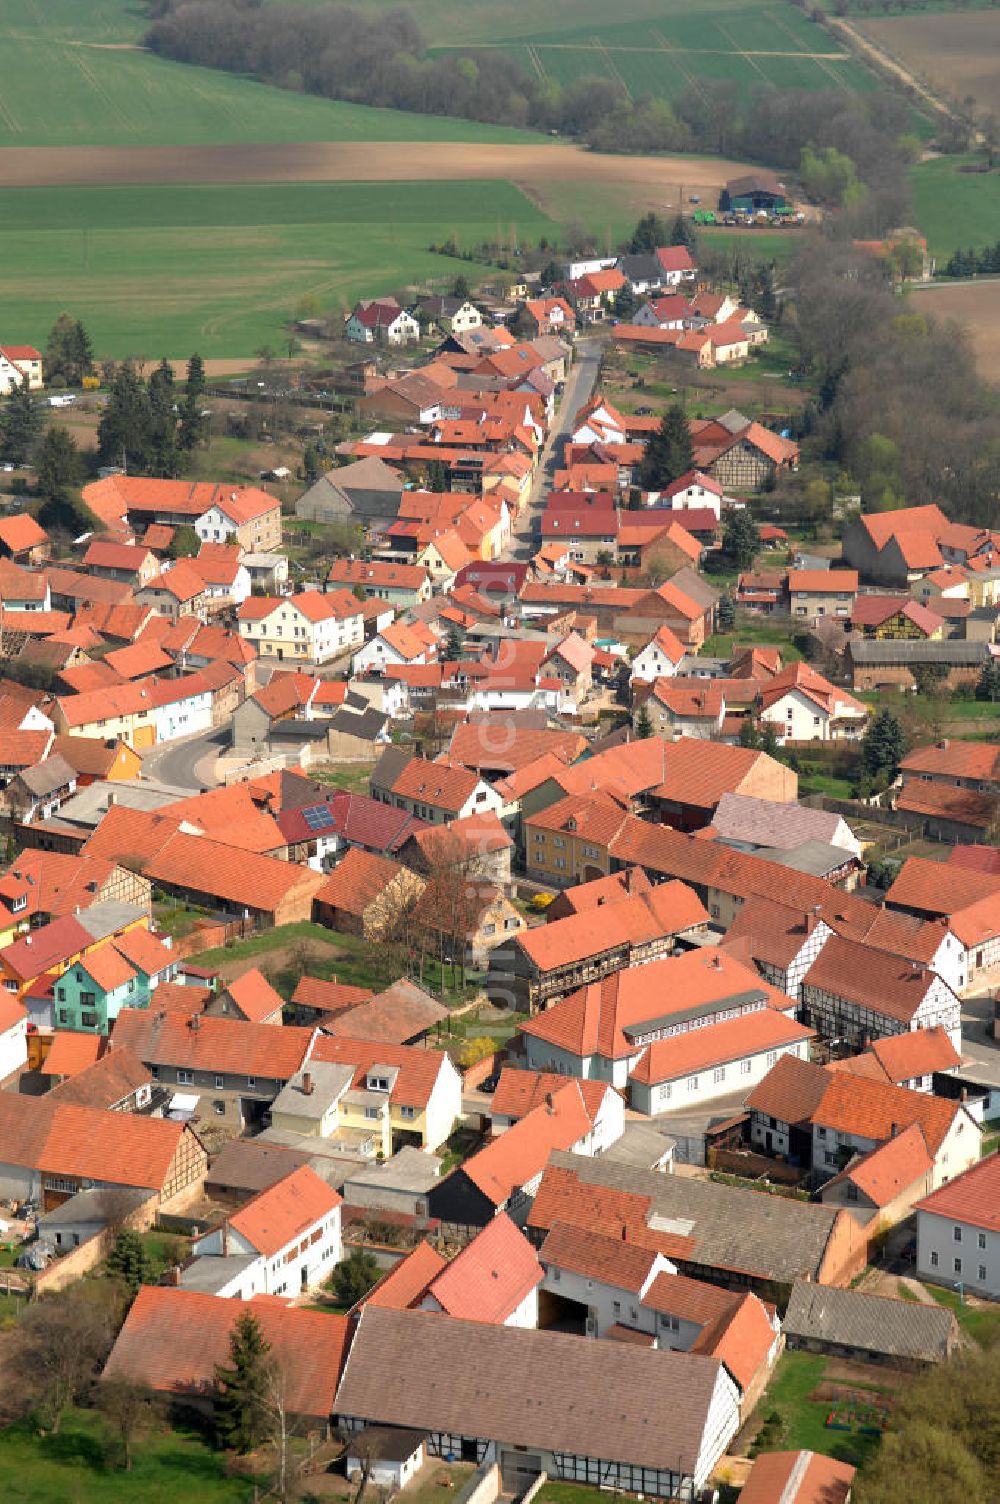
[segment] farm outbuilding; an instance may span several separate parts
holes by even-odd
[[[757,172],[730,180],[721,191],[719,208],[724,212],[740,212],[755,213],[761,210],[770,213],[791,208],[791,203],[785,191],[784,185],[772,174]]]

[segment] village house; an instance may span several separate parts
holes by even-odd
[[[625,1115],[605,1111],[603,1098],[595,1107],[593,1098],[585,1099],[581,1083],[567,1081],[504,1131],[481,1148],[432,1188],[428,1202],[431,1215],[459,1226],[485,1226],[504,1212],[519,1226],[523,1225],[550,1153],[559,1148],[583,1157],[604,1152],[622,1135]]]
[[[679,666],[687,651],[686,647],[667,626],[660,626],[655,634],[634,656],[631,663],[629,679],[632,686],[638,681],[651,683],[660,679],[670,677],[679,671]]]
[[[938,1186],[958,1175],[980,1158],[980,1128],[963,1104],[787,1057],[781,1059],[747,1097],[746,1105],[750,1115],[750,1142],[758,1152],[781,1156],[813,1173],[819,1181],[833,1178],[856,1153],[866,1154],[914,1123],[919,1125],[933,1163],[932,1184]]]
[[[654,735],[670,739],[681,737],[712,739],[720,735],[727,712],[725,692],[717,685],[705,680],[682,680],[675,678],[656,680],[647,695],[635,699],[632,720],[634,729],[638,729],[643,718],[647,719]]]
[[[353,342],[370,344],[377,343],[398,346],[420,341],[420,326],[418,320],[391,299],[361,300],[357,303],[345,322],[344,332],[347,339]]]
[[[772,726],[780,742],[856,740],[863,735],[869,719],[868,707],[844,690],[838,688],[807,664],[799,662],[790,665],[762,686],[760,692],[760,720]]]
[[[850,1214],[838,1208],[772,1196],[744,1188],[628,1165],[606,1154],[587,1158],[554,1150],[550,1157],[527,1218],[527,1233],[539,1247],[558,1222],[588,1228],[664,1253],[683,1275],[732,1290],[752,1290],[764,1300],[773,1300],[775,1288],[806,1278],[820,1285],[847,1285],[865,1266],[868,1249],[864,1232]]]
[[[48,535],[35,518],[26,512],[16,512],[0,518],[0,555],[26,567],[43,563],[52,551]]]
[[[173,951],[149,930],[137,927],[80,956],[56,981],[54,987],[54,1021],[58,1028],[107,1035],[122,1008],[143,1008],[151,1005],[156,987],[175,978],[178,963]]]
[[[416,1428],[425,1433],[431,1456],[457,1455],[476,1462],[495,1455],[505,1489],[520,1495],[543,1471],[552,1479],[642,1492],[655,1497],[691,1496],[701,1488],[739,1425],[738,1391],[721,1361],[689,1353],[646,1352],[628,1343],[585,1343],[573,1334],[463,1321],[426,1311],[385,1309],[371,1303],[363,1310],[336,1400],[338,1424],[351,1435],[374,1424]],[[643,1395],[643,1403],[623,1417],[613,1398],[626,1392]],[[409,1377],[413,1370],[437,1376],[433,1385],[414,1385]],[[482,1388],[470,1391],[468,1374],[479,1373]],[[655,1428],[645,1423],[649,1413],[662,1418]]]
[[[399,863],[357,848],[351,848],[313,896],[317,921],[332,928],[360,935],[371,942],[378,942],[391,933],[400,916],[408,911],[421,895],[425,886],[422,879]]]
[[[150,1191],[166,1211],[174,1197],[198,1191],[207,1169],[207,1156],[201,1142],[187,1125],[125,1112],[112,1112],[60,1102],[55,1095],[39,1098],[0,1092],[0,1195],[7,1201],[30,1202],[47,1212],[83,1188],[132,1188]]]
[[[795,1004],[723,951],[710,954],[700,949],[615,972],[586,984],[521,1025],[529,1067],[604,1082],[626,1092],[634,1075],[639,1087],[631,1092],[632,1105],[643,1112],[660,1111],[691,1099],[702,1101],[738,1088],[742,1079],[763,1074],[785,1050],[806,1058],[811,1031],[794,1022]],[[706,1064],[685,1074],[684,1083],[675,1087],[671,1061],[675,1053],[681,1065],[693,1051]],[[716,1032],[736,1019],[745,1027],[728,1029],[716,1040]],[[765,1023],[756,1017],[761,1012],[780,1016]],[[623,907],[615,904],[606,914],[609,920]]]
[[[418,303],[416,312],[421,324],[432,325],[443,333],[451,335],[463,334],[483,326],[483,318],[479,308],[467,298],[446,295],[424,298]]]
[[[915,1272],[920,1279],[970,1291],[987,1300],[1000,1299],[1000,1155],[993,1153],[934,1191],[916,1204],[917,1244]]]
[[[370,782],[371,794],[374,799],[408,811],[419,819],[432,823],[443,824],[475,814],[501,813],[503,805],[502,797],[485,780],[469,769],[429,761],[421,757],[409,755],[404,748],[391,748],[386,751],[373,771]]]
[[[279,548],[282,536],[280,500],[258,489],[208,482],[152,479],[125,475],[113,475],[84,487],[84,501],[98,517],[126,518],[133,527],[144,529],[156,524],[192,527],[202,541],[236,543],[245,551],[264,551]]]
[[[360,603],[348,589],[325,594],[308,590],[283,598],[251,597],[243,602],[237,615],[240,634],[263,657],[323,664],[352,652],[362,645],[364,638],[363,616]]]
[[[398,620],[376,631],[353,656],[351,667],[352,676],[357,677],[366,674],[384,674],[388,669],[404,665],[425,665],[436,659],[438,654],[438,640],[434,633],[419,620],[408,623]]]
[[[40,390],[43,385],[43,358],[40,352],[31,345],[0,346],[0,395],[7,396],[26,384],[28,391]]]
[[[962,1339],[958,1323],[953,1313],[934,1304],[918,1302],[913,1312],[905,1300],[850,1290],[819,1289],[804,1282],[794,1286],[782,1324],[788,1347],[865,1364],[878,1364],[918,1372],[931,1363],[943,1363],[956,1351]]]
[[[246,1204],[192,1242],[191,1257],[180,1270],[180,1288],[230,1299],[250,1300],[257,1295],[294,1297],[323,1282],[343,1255],[341,1232],[341,1196],[307,1165],[296,1168],[249,1200]]]
[[[802,620],[811,625],[824,618],[830,617],[849,620],[853,612],[858,586],[858,576],[856,571],[838,570],[789,570],[786,586],[790,613],[794,620]]]
[[[944,561],[937,541],[948,526],[946,516],[936,504],[860,515],[846,527],[842,543],[842,555],[845,562],[866,581],[897,589],[906,589],[923,576],[941,567]]]
[[[436,1311],[451,1317],[494,1325],[533,1329],[538,1327],[538,1300],[544,1272],[534,1248],[511,1219],[502,1211],[481,1229],[428,1285],[418,1308],[425,1311]]]
[[[894,1226],[911,1214],[914,1205],[932,1189],[934,1160],[928,1149],[923,1130],[919,1123],[913,1123],[873,1149],[853,1154],[839,1173],[821,1187],[819,1196],[824,1205],[838,1205],[852,1212],[863,1224],[874,1248],[879,1234]]]
[[[850,1504],[851,1492],[856,1469],[847,1463],[808,1450],[763,1452],[756,1457],[749,1479],[740,1491],[738,1504]]]
[[[589,983],[601,991],[601,978],[613,985],[623,966],[635,974],[648,963],[673,952],[680,942],[704,934],[709,916],[691,889],[680,883],[664,883],[650,891],[624,895],[602,907],[600,925],[595,925],[592,911],[576,914],[525,930],[497,946],[491,954],[486,989],[493,1003],[531,1013],[544,1009],[543,1020],[548,1018],[555,1001]],[[559,1068],[534,1060],[533,1068]],[[580,1070],[574,1073],[587,1076],[591,1072]]]
[[[326,580],[326,589],[362,591],[365,599],[385,600],[397,608],[406,608],[431,598],[432,590],[431,581],[427,572],[418,567],[382,561],[341,558],[334,560]]]
[[[386,1157],[406,1146],[435,1152],[445,1143],[462,1111],[462,1077],[445,1052],[424,1047],[392,1044],[382,1039],[353,1038],[318,1034],[308,1060],[352,1067],[353,1077],[340,1109],[342,1126],[373,1134]]]

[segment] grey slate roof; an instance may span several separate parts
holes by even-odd
[[[688,1353],[641,1348],[625,1343],[585,1341],[573,1334],[483,1324],[417,1310],[389,1310],[368,1304],[363,1311],[337,1393],[334,1413],[373,1422],[496,1440],[505,1444],[619,1461],[692,1474],[696,1468],[721,1370],[718,1360]]]
[[[21,771],[20,780],[29,791],[37,797],[54,792],[68,785],[76,779],[75,771],[60,754],[55,753],[34,766]]]
[[[796,803],[781,803],[743,794],[724,792],[721,797],[711,824],[720,838],[789,851],[809,840],[832,844],[842,821],[841,815],[807,807]]]
[[[958,1332],[954,1314],[939,1306],[863,1294],[857,1291],[799,1282],[794,1289],[782,1324],[787,1335],[857,1348],[892,1357],[932,1361],[945,1360]]]
[[[757,1279],[790,1283],[807,1276],[814,1280],[819,1276],[837,1215],[837,1208],[819,1206],[711,1182],[638,1169],[609,1161],[606,1155],[594,1159],[555,1150],[550,1156],[549,1164],[573,1171],[584,1184],[595,1184],[652,1198],[650,1217],[656,1217],[659,1230],[692,1237],[695,1245],[692,1263],[744,1272]]]
[[[818,840],[809,839],[802,842],[790,849],[775,851],[761,850],[760,854],[775,863],[803,873],[824,878],[853,859],[853,854],[842,847]]]
[[[862,640],[849,643],[849,652],[854,663],[879,665],[902,663],[938,663],[956,665],[978,665],[986,660],[988,649],[986,642],[969,642],[958,640],[933,641],[911,640]]]

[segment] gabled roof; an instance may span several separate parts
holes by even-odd
[[[778,1012],[775,1007],[764,1007],[739,1017],[692,1029],[670,1038],[654,1041],[631,1073],[631,1079],[650,1084],[674,1080],[772,1050],[786,1049],[816,1038],[815,1031]]]
[[[157,1005],[158,988],[150,1009],[123,1009],[118,1015],[113,1032],[114,1046],[127,1045],[145,1064],[257,1077],[263,1080],[286,1081],[303,1067],[315,1035],[310,1028],[283,1027],[212,1016],[187,1017],[180,1012],[162,1012]]]
[[[375,1286],[353,1308],[352,1315],[369,1304],[388,1309],[411,1309],[419,1306],[431,1283],[447,1266],[446,1260],[426,1240],[422,1240],[383,1276]]]
[[[45,1098],[31,1098],[3,1091],[0,1096],[0,1159],[7,1164],[34,1169],[50,1175],[161,1191],[186,1128],[184,1124],[119,1112],[108,1112],[59,1101],[52,1092]]]
[[[847,1000],[878,1015],[891,1018],[909,1027],[912,1020],[932,989],[947,985],[926,966],[838,935],[832,935],[804,975],[803,984]]]
[[[276,1014],[280,1017],[283,1000],[263,975],[257,967],[251,967],[239,977],[227,984],[223,990],[234,1002],[247,1021],[257,1023],[268,1021]]]
[[[951,1221],[1000,1232],[1000,1154],[994,1153],[936,1190],[915,1205],[917,1211],[931,1213]]]
[[[229,1226],[265,1257],[272,1258],[290,1243],[311,1231],[315,1225],[328,1217],[342,1202],[342,1197],[308,1166],[300,1166],[285,1177],[263,1190],[227,1219]]]
[[[548,1233],[540,1251],[539,1258],[547,1269],[552,1266],[636,1295],[642,1292],[661,1256],[654,1250],[587,1228],[557,1221]]]
[[[312,1058],[355,1067],[354,1087],[362,1086],[368,1070],[374,1066],[390,1066],[398,1072],[389,1094],[392,1103],[420,1108],[425,1107],[442,1073],[451,1067],[447,1055],[441,1051],[424,1047],[392,1044],[382,1040],[336,1037],[320,1034],[313,1047]]]
[[[530,1292],[541,1283],[544,1273],[533,1247],[505,1212],[501,1211],[466,1246],[430,1284],[427,1294],[447,1315],[492,1324],[501,1324],[515,1312]]]
[[[786,1010],[793,1006],[791,1000],[725,951],[697,949],[623,970],[584,986],[521,1025],[521,1031],[581,1057],[597,1054],[611,1060],[638,1054],[637,1038],[668,1021],[706,1014],[728,1001],[735,1007],[738,1000],[761,1002],[769,1009]],[[608,910],[601,923],[607,923],[623,906],[619,904]]]
[[[935,1157],[958,1113],[966,1111],[963,1104],[842,1072],[833,1072],[787,1055],[783,1056],[747,1098],[747,1106],[791,1124],[807,1122],[875,1141],[887,1141],[901,1127],[920,1124],[929,1152]]]
[[[338,864],[332,875],[315,893],[316,903],[340,910],[359,918],[381,898],[387,888],[406,870],[400,864],[357,847],[352,847]],[[419,878],[410,877],[414,886],[419,886]]]
[[[565,1086],[565,1077],[504,1064],[490,1104],[491,1118],[504,1117],[519,1119],[546,1103],[547,1097]],[[577,1083],[589,1115],[596,1121],[606,1094],[613,1089],[606,1083],[595,1080],[578,1080]]]
[[[480,781],[477,773],[466,768],[442,763],[433,763],[415,755],[400,771],[392,786],[392,794],[419,801],[428,805],[457,813],[474,793]]]
[[[22,512],[9,515],[0,519],[0,543],[12,553],[23,552],[47,544],[49,540],[46,532],[30,514]]]
[[[542,972],[553,971],[624,945],[637,945],[707,924],[709,915],[693,890],[681,882],[666,882],[647,892],[637,893],[603,909],[600,924],[595,925],[592,913],[586,911],[520,932],[516,941],[536,969]]]
[[[899,1196],[930,1175],[935,1165],[928,1149],[920,1123],[914,1123],[865,1154],[857,1157],[829,1184],[851,1181],[871,1203],[880,1208],[888,1206]]]
[[[808,1342],[837,1343],[849,1349],[863,1348],[895,1359],[940,1361],[947,1357],[957,1335],[955,1316],[935,1302],[927,1303],[872,1295],[853,1290],[796,1282],[782,1323],[787,1331]]]
[[[264,1298],[254,1300],[224,1299],[178,1288],[142,1286],[131,1307],[101,1377],[108,1380],[127,1378],[160,1392],[196,1399],[215,1393],[217,1367],[229,1360],[231,1334],[236,1320],[246,1312],[256,1318],[284,1377],[286,1406],[291,1416],[307,1416],[326,1425],[334,1408],[336,1391],[350,1342],[350,1325],[347,1317],[290,1306],[283,1301]]]
[[[754,1463],[750,1477],[740,1493],[738,1504],[846,1504],[856,1471],[851,1465],[811,1451],[761,1452]]]
[[[495,1207],[503,1208],[518,1188],[524,1186],[540,1173],[552,1149],[570,1149],[590,1132],[593,1125],[577,1082],[569,1081],[556,1093],[464,1162],[459,1173],[472,1182]]]

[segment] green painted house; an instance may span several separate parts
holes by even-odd
[[[90,1033],[107,1034],[122,1008],[147,1008],[159,982],[173,980],[178,962],[172,951],[156,936],[141,928],[119,936],[82,957],[56,980],[53,1017],[56,1028]]]

